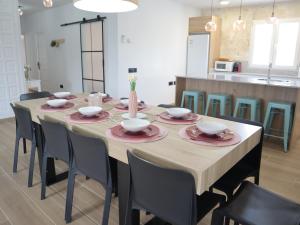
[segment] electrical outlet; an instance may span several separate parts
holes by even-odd
[[[173,85],[176,85],[176,81],[175,82],[174,80]]]
[[[171,81],[167,83],[169,84],[167,85],[172,86],[173,84],[173,82]]]
[[[59,86],[62,90],[64,88],[63,84],[60,84],[60,86]]]

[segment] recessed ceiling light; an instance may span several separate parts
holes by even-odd
[[[73,0],[74,4],[75,7],[82,10],[95,12],[110,13],[125,12],[134,10],[138,8],[138,0]]]
[[[230,4],[230,1],[228,0],[220,0],[219,4],[220,3],[222,5],[226,5]]]

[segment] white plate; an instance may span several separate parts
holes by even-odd
[[[165,111],[169,112],[167,113],[173,117],[178,118],[183,117],[189,114],[190,112],[191,114],[191,110],[190,109],[182,108],[170,108]]]
[[[147,118],[147,115],[142,113],[137,113],[137,117],[135,118],[139,119],[143,119]],[[122,113],[122,118],[125,119],[132,119],[129,117],[129,113],[124,113],[123,115]]]
[[[55,108],[64,106],[68,101],[65,99],[53,99],[55,100],[51,100],[47,101],[47,104],[52,107],[56,107]]]
[[[223,124],[218,122],[204,121],[203,122],[202,120],[197,123],[198,130],[199,129],[203,132],[209,135],[214,135],[222,132],[227,129],[227,126]]]
[[[71,93],[69,92],[57,92],[53,94],[55,97],[60,98],[65,98],[71,95]]]
[[[81,114],[88,117],[91,117],[96,115],[102,111],[102,108],[100,107],[94,106],[90,106],[88,107],[83,107],[78,109],[78,110],[80,113]]]
[[[99,93],[101,92],[98,93],[100,97],[101,96],[103,98],[107,97],[108,95],[104,93]]]
[[[141,119],[128,119],[130,120],[125,120],[121,122],[121,126],[126,130],[132,132],[138,132],[143,130],[147,128],[150,124],[151,123],[147,120]]]

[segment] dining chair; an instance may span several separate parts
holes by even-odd
[[[69,172],[66,205],[65,219],[67,223],[72,222],[72,208],[75,178],[77,174],[88,176],[90,179],[94,179],[102,185],[106,191],[105,198],[104,209],[102,221],[102,225],[107,225],[109,220],[110,206],[113,188],[112,183],[112,174],[108,152],[106,142],[98,138],[93,137],[85,136],[81,134],[76,129],[73,131],[68,131],[73,152],[73,158]]]
[[[30,155],[29,170],[28,183],[28,187],[32,187],[35,156],[36,148],[37,146],[35,130],[33,125],[30,111],[25,108],[17,106],[10,104],[13,110],[15,115],[16,125],[16,131],[15,148],[14,157],[13,168],[13,172],[16,173],[17,171],[18,160],[19,146],[19,142],[22,137],[25,141],[27,140],[31,141],[31,150]]]
[[[248,181],[244,181],[234,196],[231,200],[220,207],[214,210],[211,225],[224,225],[224,218],[233,220],[235,225],[243,224],[244,225],[300,225],[300,205],[262,188]]]
[[[61,160],[70,166],[71,158],[72,158],[72,154],[69,142],[68,133],[66,128],[64,124],[54,121],[49,118],[45,116],[45,120],[39,118],[45,138],[45,145],[43,154],[42,165],[42,173],[41,180],[42,178],[41,191],[41,200],[45,199],[46,191],[46,176],[47,164],[48,158],[53,158],[59,160]]]
[[[128,221],[132,212],[138,210],[143,210],[152,214],[162,220],[171,224],[182,225],[195,225],[210,211],[216,206],[223,203],[225,201],[225,197],[221,195],[209,192],[205,192],[201,195],[197,197],[194,177],[189,173],[179,170],[164,168],[146,159],[145,155],[143,156],[137,152],[133,151],[134,152],[127,151],[128,160],[130,169],[130,179],[129,198],[126,216],[126,225],[130,225]]]
[[[21,94],[20,97],[20,101],[30,100],[35,99],[43,98],[52,96],[52,94],[48,92],[44,91],[42,92],[37,92]],[[23,149],[24,153],[27,153],[26,144],[26,140],[27,139],[23,138]]]
[[[258,122],[232,117],[227,116],[219,117],[220,118],[226,120],[257,126],[261,128],[261,132],[260,139],[259,143],[245,156],[233,167],[218,180],[210,187],[210,191],[213,191],[215,189],[224,193],[227,197],[227,201],[232,199],[234,192],[241,184],[245,179],[253,177],[255,184],[259,185],[261,159],[263,142],[264,134],[264,129],[263,124]],[[228,220],[226,220],[226,224],[230,224]]]
[[[167,104],[159,104],[158,107],[165,108],[172,108],[177,107],[175,105]]]

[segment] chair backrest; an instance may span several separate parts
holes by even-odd
[[[48,121],[40,119],[40,121],[44,135],[45,135],[45,151],[53,157],[55,157],[66,162],[68,164],[71,156],[71,152],[70,148],[68,135],[66,127],[62,124],[57,122]]]
[[[16,106],[12,104],[10,104],[13,110],[15,115],[16,123],[17,134],[21,136],[20,137],[32,140],[34,136],[34,132],[32,120],[30,111],[23,107]]]
[[[191,225],[197,223],[195,181],[192,175],[183,171],[163,168],[148,161],[143,157],[142,159],[137,152],[127,152],[130,169],[131,182],[130,195],[133,202],[139,206],[169,223],[179,225]]]
[[[262,153],[262,150],[264,138],[264,127],[262,123],[248,120],[244,119],[227,116],[222,116],[224,117],[218,117],[225,120],[227,120],[242,123],[256,126],[261,127],[261,131],[260,142],[255,146],[253,150],[248,153],[240,162],[241,163],[245,162],[245,161],[254,167],[258,169],[260,169]]]
[[[52,94],[48,92],[44,91],[45,92],[37,92],[22,94],[20,96],[20,101],[23,101],[27,100],[36,99],[48,97],[52,96]]]
[[[107,186],[111,188],[112,187],[111,180],[111,174],[110,169],[109,158],[106,143],[102,140],[97,138],[85,136],[73,131],[68,131],[73,152],[73,156],[74,164],[75,168],[85,175],[91,178],[96,180],[106,187]]]
[[[158,107],[165,108],[174,108],[175,106],[174,105],[164,104],[159,104]]]

